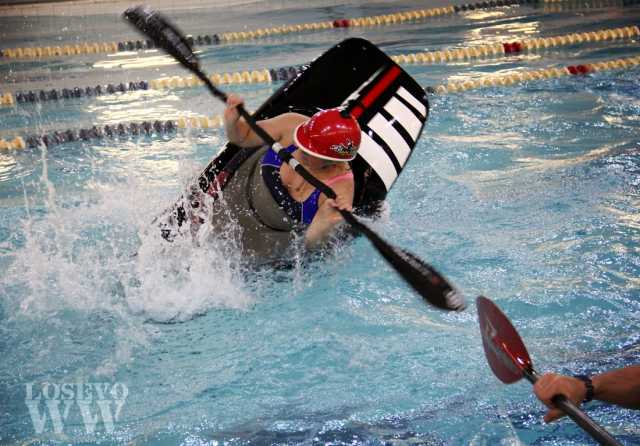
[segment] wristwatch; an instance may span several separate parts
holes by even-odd
[[[575,375],[574,377],[584,382],[586,389],[586,394],[585,398],[583,402],[586,403],[592,401],[592,400],[594,396],[594,388],[593,383],[590,377],[585,375]]]

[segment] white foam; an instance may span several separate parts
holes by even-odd
[[[223,235],[211,245],[197,246],[189,237],[168,244],[149,223],[167,203],[167,195],[173,196],[170,190],[151,190],[130,177],[120,184],[90,182],[83,193],[73,194],[73,202],[56,193],[53,183],[47,179],[45,167],[42,182],[43,195],[24,198],[29,212],[24,220],[15,222],[16,230],[24,242],[9,255],[10,264],[0,277],[0,288],[13,291],[2,297],[6,316],[10,319],[48,320],[59,317],[59,312],[107,313],[115,322],[115,349],[94,372],[104,374],[113,374],[122,363],[130,361],[136,349],[145,347],[156,331],[149,322],[185,321],[217,308],[246,309],[254,300],[252,291],[245,289],[233,244],[227,242]],[[45,202],[44,209],[34,204],[43,198]]]

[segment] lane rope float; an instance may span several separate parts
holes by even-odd
[[[592,9],[599,9],[615,7],[629,7],[640,3],[640,0],[591,0],[588,2],[584,2],[580,0],[558,0],[554,1],[548,1],[541,8],[544,13],[553,13],[573,11],[579,10],[582,11]]]
[[[551,48],[581,44],[630,39],[640,36],[640,26],[631,26],[554,36],[491,44],[455,49],[394,55],[390,58],[397,63],[405,65],[416,64],[434,64],[495,57],[515,55],[525,52],[532,53]],[[189,88],[203,85],[202,81],[193,76],[175,76],[151,80],[92,87],[80,87],[33,91],[17,91],[15,96],[8,92],[0,95],[0,105],[10,106],[17,104],[52,101],[85,97],[99,96],[121,92],[152,89]],[[267,83],[290,80],[296,76],[304,69],[304,65],[277,68],[226,73],[213,73],[209,79],[216,85],[254,83]]]
[[[563,77],[583,75],[603,71],[619,70],[633,68],[640,64],[640,56],[629,57],[605,61],[562,67],[552,67],[535,70],[523,71],[518,71],[497,75],[491,75],[472,80],[468,80],[456,82],[452,82],[434,87],[426,87],[428,92],[441,94],[454,93],[489,87],[496,87],[513,85],[530,81]]]
[[[432,64],[475,59],[512,55],[524,52],[535,52],[550,48],[595,42],[631,39],[640,35],[640,27],[631,26],[580,33],[574,33],[542,38],[534,38],[517,41],[482,45],[471,47],[456,49],[395,55],[390,58],[399,64]]]
[[[252,31],[227,32],[219,34],[206,34],[194,36],[187,36],[187,41],[193,46],[207,46],[225,43],[246,41],[275,36],[314,31],[355,27],[370,27],[390,25],[421,21],[426,19],[477,10],[483,10],[504,7],[527,5],[533,6],[551,4],[561,4],[567,0],[487,0],[487,1],[400,12],[382,15],[337,19],[330,21],[285,25],[267,28],[262,28]],[[54,57],[69,57],[78,55],[101,54],[107,54],[155,49],[154,43],[150,40],[131,40],[116,42],[87,42],[57,46],[31,47],[21,47],[0,49],[0,59],[38,59]],[[635,4],[640,0],[622,0],[622,6]]]
[[[160,136],[171,135],[179,129],[200,129],[219,128],[223,126],[223,115],[216,115],[209,117],[201,115],[195,116],[191,115],[164,121],[158,120],[154,121],[132,122],[109,124],[102,126],[95,125],[88,128],[49,131],[43,134],[35,134],[24,137],[18,136],[10,140],[0,139],[0,149],[16,149],[37,148],[44,144],[47,148],[68,142],[99,140],[106,138],[114,139],[141,136]]]
[[[141,81],[106,85],[107,86],[98,85],[94,87],[79,87],[58,89],[29,91],[19,91],[14,94],[8,92],[0,95],[0,105],[11,106],[17,104],[24,104],[40,102],[55,102],[66,99],[87,98],[118,93],[122,93],[140,90],[178,88],[189,88],[203,85],[202,81],[192,76],[181,77],[173,76],[148,81],[144,80]],[[231,84],[262,83],[269,83],[289,80],[296,76],[303,70],[304,65],[284,67],[276,69],[269,69],[224,73],[215,73],[210,76],[210,80],[216,85]]]
[[[139,136],[157,136],[170,135],[178,129],[206,129],[223,127],[223,115],[215,115],[211,117],[198,116],[179,117],[173,120],[136,123],[126,123],[112,124],[76,130],[71,129],[48,132],[42,135],[17,136],[8,140],[0,139],[0,149],[15,149],[36,148],[42,144],[49,147],[67,142],[82,141],[88,141],[97,139]],[[640,65],[640,56],[629,57],[591,63],[558,67],[550,67],[537,70],[519,71],[497,75],[491,75],[472,80],[468,80],[457,82],[451,82],[433,87],[426,87],[425,91],[434,94],[443,94],[456,93],[483,88],[508,86],[532,81],[572,76],[580,76],[603,71],[630,69]]]

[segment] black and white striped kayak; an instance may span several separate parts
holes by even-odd
[[[255,120],[264,120],[292,110],[310,116],[320,110],[350,104],[351,113],[358,120],[362,133],[362,141],[356,158],[351,162],[356,188],[354,200],[355,214],[373,216],[399,176],[413,152],[429,114],[429,104],[424,89],[400,67],[371,42],[358,38],[350,38],[334,46],[303,69],[300,74],[286,83],[254,113]],[[186,222],[197,222],[196,214],[202,215],[202,200],[193,198],[207,194],[209,199],[216,199],[246,159],[250,158],[255,149],[240,149],[229,142],[226,147],[213,159],[195,181],[190,194],[186,194],[159,220],[163,237],[171,241]],[[238,156],[239,152],[246,156]]]

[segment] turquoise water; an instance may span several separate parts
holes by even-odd
[[[473,300],[479,293],[494,298],[520,331],[539,371],[592,373],[640,361],[640,142],[638,68],[433,97],[431,116],[412,159],[388,197],[388,214],[373,225],[392,243],[409,248],[443,272],[466,296],[471,306],[461,314],[446,314],[428,307],[400,281],[365,239],[358,239],[306,267],[273,273],[247,274],[224,233],[213,247],[195,248],[188,243],[165,244],[146,232],[152,219],[225,143],[221,130],[194,130],[173,136],[67,144],[0,155],[0,443],[71,444],[201,444],[220,441],[232,444],[369,444],[568,445],[589,444],[589,438],[569,421],[547,426],[540,421],[544,411],[524,382],[505,387],[494,378],[484,359]],[[637,24],[640,10],[637,6],[548,12],[541,8],[516,7],[372,29],[337,30],[201,49],[205,69],[220,72],[306,63],[346,36],[368,37],[390,55],[534,36],[547,36]],[[184,113],[220,113],[223,107],[198,88],[119,95],[0,109],[0,137],[126,121],[165,119]],[[153,78],[185,73],[167,58],[151,52],[140,65],[132,54],[115,57],[81,56],[56,61],[0,62],[3,90],[74,87]],[[211,12],[173,11],[178,23],[192,34],[379,14],[423,7],[419,2],[296,6],[274,1],[271,9],[233,8]],[[78,405],[72,405],[60,434],[49,420],[38,434],[26,405],[28,387],[78,382],[126,386],[128,393],[112,432],[100,423],[88,434]],[[534,68],[637,55],[637,39],[547,50],[536,54],[447,65],[405,67],[424,86],[438,85],[451,75],[459,79],[521,67]],[[1,18],[5,46],[43,45],[55,38],[88,40],[131,39],[136,35],[110,16],[91,17],[31,20]],[[640,414],[594,403],[588,412],[625,444],[640,444]],[[244,95],[250,108],[257,108],[279,85],[227,86]]]

